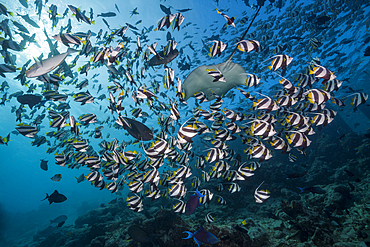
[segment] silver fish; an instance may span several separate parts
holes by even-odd
[[[35,63],[26,71],[26,77],[30,78],[35,77],[37,77],[45,74],[51,71],[57,67],[65,60],[67,56],[73,53],[79,51],[69,48],[65,53],[57,55],[54,56]]]

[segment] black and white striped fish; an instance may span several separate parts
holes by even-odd
[[[143,182],[135,180],[131,182],[128,185],[130,191],[134,193],[140,193],[138,192],[142,191],[143,187]]]
[[[264,180],[256,189],[254,193],[254,197],[255,197],[257,203],[262,203],[267,200],[270,196],[270,191],[266,190],[259,190],[259,189],[264,182]]]
[[[31,138],[34,138],[36,134],[37,134],[39,130],[38,130],[37,126],[32,126],[25,124],[18,124],[16,128],[17,131],[24,136]],[[64,126],[58,125],[62,127]],[[64,119],[63,116],[62,118]]]
[[[177,204],[173,205],[173,208],[174,212],[180,213],[183,214],[185,213],[186,205],[187,204],[183,201],[179,199],[176,199],[180,201]]]
[[[220,56],[222,52],[226,49],[227,45],[228,44],[225,44],[221,41],[216,40],[213,40],[209,42],[213,42],[213,43],[210,49],[210,53],[208,55],[211,57],[213,57],[217,55]]]
[[[310,74],[314,74],[315,77],[323,79],[323,82],[321,83],[324,83],[330,80],[334,80],[336,77],[333,72],[332,72],[328,69],[320,65],[316,64],[314,64],[315,66],[310,72]]]
[[[293,133],[286,137],[288,141],[290,145],[291,144],[295,147],[301,147],[304,149],[308,147],[311,143],[311,142],[305,134],[295,131],[290,131]]]
[[[330,93],[320,89],[311,89],[302,94],[305,96],[306,96],[311,104],[316,104],[321,105],[321,104],[326,102],[327,101],[331,98]]]
[[[265,97],[263,98],[253,102],[253,107],[257,110],[266,110],[267,113],[271,112],[279,109],[279,107],[274,100],[273,101],[270,97],[263,95]]]
[[[268,66],[269,71],[270,70],[274,70],[274,71],[280,68],[284,69],[290,64],[293,59],[294,58],[287,56],[289,55],[280,54],[282,55],[277,55],[270,58],[271,59],[273,59],[271,63],[271,66]]]
[[[243,52],[250,52],[254,50],[257,52],[258,52],[260,44],[257,40],[241,40],[236,44],[238,49]]]
[[[187,191],[186,187],[185,186],[182,182],[180,182],[175,184],[170,188],[169,189],[169,195],[174,197],[178,197],[179,198],[185,196],[185,195]]]
[[[214,69],[207,69],[205,70],[209,73],[207,74],[211,76],[214,78],[213,82],[219,81],[224,82],[226,82],[226,80],[221,72],[217,69],[218,70]]]
[[[204,93],[202,92],[198,92],[194,94],[194,97],[200,101],[199,103],[207,102],[208,100]]]
[[[164,77],[163,82],[165,89],[170,89],[171,84],[173,87],[174,85],[174,69],[172,69],[168,67],[165,68],[165,73]]]
[[[254,86],[255,88],[260,82],[261,78],[257,77],[256,75],[247,73],[248,76],[246,80],[245,85],[249,88]]]
[[[357,107],[361,104],[364,104],[367,100],[368,98],[368,94],[361,92],[357,93],[355,93],[353,98],[352,99],[351,105],[355,106],[353,107]]]
[[[205,217],[205,221],[208,223],[210,223],[214,222],[214,217],[210,214],[212,213],[208,213]]]

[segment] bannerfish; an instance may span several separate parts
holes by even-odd
[[[21,134],[25,136],[30,138],[34,138],[36,134],[37,134],[39,130],[37,126],[33,126],[21,123],[17,125],[16,130]]]
[[[199,230],[193,233],[192,233],[188,231],[182,232],[184,233],[188,233],[188,237],[182,239],[186,239],[193,238],[199,247],[202,243],[209,244],[216,244],[218,241],[217,237],[215,236],[211,233],[205,230],[204,229],[202,225]]]
[[[48,169],[48,163],[47,165],[48,161],[49,160],[44,160],[42,159],[40,164],[40,168],[45,171],[49,170]]]
[[[186,204],[185,213],[186,215],[190,215],[195,212],[196,208],[200,206],[201,205],[200,200],[200,198],[205,196],[206,195],[202,195],[198,190],[198,188],[196,188],[196,194],[192,195],[188,200]]]
[[[78,51],[70,48],[68,48],[67,52],[45,59],[41,61],[36,61],[36,63],[31,66],[26,72],[26,77],[31,78],[40,76],[45,74],[51,71],[56,68],[65,60],[67,56]]]
[[[27,104],[31,109],[37,104],[41,102],[42,96],[38,95],[28,94],[25,94],[18,96],[17,99],[18,102],[25,105]]]
[[[49,203],[49,205],[53,203],[53,202],[55,203],[59,203],[63,202],[67,200],[66,196],[63,196],[65,195],[59,193],[56,189],[50,196],[46,193],[46,198],[40,201],[43,201],[47,199],[48,199]]]
[[[166,55],[164,55],[164,51],[158,52],[159,57],[161,57],[159,60],[157,56],[152,57],[149,61],[148,64],[150,66],[155,66],[164,64],[165,65],[172,61],[174,59],[179,55],[179,51],[176,49],[174,49]]]

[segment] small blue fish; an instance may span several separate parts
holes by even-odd
[[[217,237],[215,236],[211,233],[204,230],[203,226],[201,226],[199,230],[193,233],[192,233],[188,231],[182,232],[184,233],[188,233],[188,237],[182,239],[186,239],[193,238],[199,247],[202,243],[209,244],[216,244],[218,241]]]
[[[196,194],[192,195],[188,200],[186,204],[185,213],[187,215],[191,215],[195,211],[198,206],[201,206],[199,197],[203,197],[206,195],[202,195],[198,190],[198,188],[196,188]]]
[[[326,191],[318,187],[306,187],[302,188],[300,187],[296,187],[299,188],[301,190],[300,193],[307,193],[312,192],[314,194],[325,194],[326,192]]]

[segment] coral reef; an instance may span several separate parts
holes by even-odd
[[[137,247],[151,246],[172,247],[198,246],[192,239],[181,239],[187,236],[184,231],[196,232],[201,225],[219,239],[216,247],[263,246],[337,246],[370,246],[370,192],[369,188],[370,178],[370,158],[362,153],[368,151],[368,146],[358,135],[348,136],[338,147],[343,153],[339,158],[334,157],[330,160],[322,156],[317,156],[315,149],[306,158],[304,163],[296,162],[287,169],[286,162],[278,158],[276,163],[267,162],[263,168],[263,177],[269,185],[273,196],[263,204],[256,204],[250,196],[255,187],[256,181],[261,179],[258,174],[248,182],[240,183],[242,191],[232,194],[226,190],[217,193],[227,201],[227,205],[221,205],[213,199],[210,204],[201,206],[190,216],[180,215],[171,210],[171,201],[164,198],[154,201],[139,214],[128,209],[123,199],[119,197],[106,205],[93,209],[78,217],[73,225],[65,225],[60,228],[49,226],[39,231],[28,241],[19,241],[16,246],[39,247],[63,246],[68,247],[116,247],[120,246]],[[128,228],[133,225],[139,225],[150,236],[151,242],[141,243],[130,239]],[[303,193],[296,187],[316,186],[326,191],[324,194]],[[307,170],[307,175],[296,179],[286,179],[286,174],[297,171]],[[328,136],[318,138],[319,147],[329,152],[335,146],[322,144],[328,141]],[[206,224],[204,217],[211,211],[216,221]],[[359,147],[343,148],[347,142],[358,143]],[[208,183],[210,190],[218,184]]]

